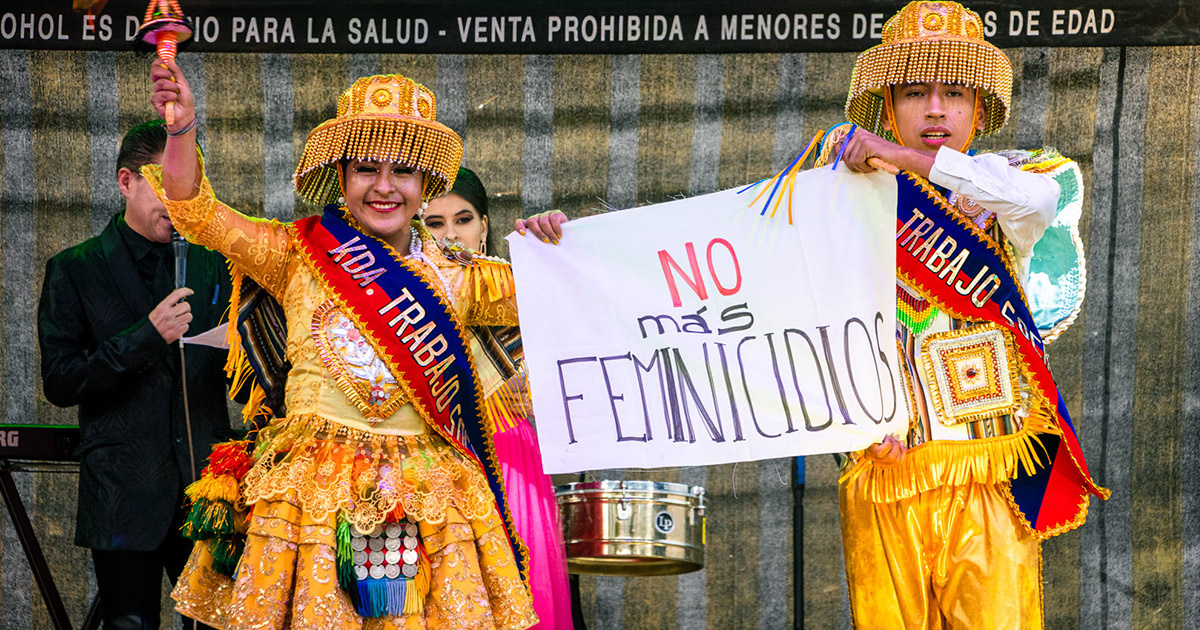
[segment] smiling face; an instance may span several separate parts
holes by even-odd
[[[350,159],[344,165],[344,195],[348,210],[367,232],[404,251],[400,246],[408,244],[410,223],[419,210],[422,200],[423,173],[405,165],[381,161]]]
[[[488,218],[480,216],[476,208],[469,202],[458,194],[450,193],[430,201],[423,218],[426,227],[434,237],[440,240],[444,239],[452,243],[457,242],[477,251],[480,251],[487,238]]]
[[[149,183],[138,173],[126,168],[121,168],[117,175],[119,191],[125,198],[125,221],[130,228],[152,242],[163,243],[170,242],[172,226],[167,209],[155,194]],[[161,163],[161,154],[155,156],[152,163],[156,164]]]
[[[891,86],[895,128],[886,120],[883,128],[890,130],[903,146],[927,152],[935,152],[943,146],[962,151],[972,137],[971,128],[974,120],[976,133],[982,130],[986,120],[981,103],[976,117],[976,89],[962,85],[936,82],[897,85]]]

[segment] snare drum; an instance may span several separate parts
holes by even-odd
[[[564,533],[569,572],[603,575],[664,575],[685,573],[702,569],[704,564],[705,524],[704,487],[645,481],[600,481],[557,486],[556,492]]]

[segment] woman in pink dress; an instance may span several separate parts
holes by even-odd
[[[514,524],[530,551],[530,583],[535,609],[541,621],[534,628],[542,630],[566,630],[572,628],[570,600],[564,548],[555,495],[550,479],[543,471],[536,433],[529,417],[531,413],[522,363],[521,341],[518,327],[476,330],[488,353],[503,373],[513,373],[505,386],[509,411],[519,410],[519,414],[497,409],[490,409],[495,428],[494,441],[497,457],[500,462]],[[456,251],[466,248],[474,251],[462,255],[486,255],[489,223],[486,189],[474,172],[461,167],[452,190],[446,194],[430,201],[422,219],[431,234],[442,242],[444,250]]]

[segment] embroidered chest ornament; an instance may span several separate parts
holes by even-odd
[[[312,321],[313,338],[323,363],[332,374],[350,403],[362,413],[368,424],[374,426],[391,416],[408,400],[398,381],[378,354],[374,346],[357,327],[349,315],[337,306],[335,302],[329,301],[314,310]]]
[[[1009,358],[1015,355],[1015,350],[1005,331],[994,323],[986,323],[975,327],[931,335],[924,340],[922,358],[934,405],[939,421],[948,426],[1013,413],[1020,408],[1017,368]]]

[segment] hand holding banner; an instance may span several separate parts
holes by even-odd
[[[550,473],[609,468],[702,465],[861,449],[907,427],[907,411],[895,345],[895,179],[885,174],[860,175],[821,169],[799,174],[790,190],[796,223],[761,216],[748,207],[759,190],[734,190],[570,221],[557,248],[517,234],[508,236],[517,285],[524,344],[545,468]]]

